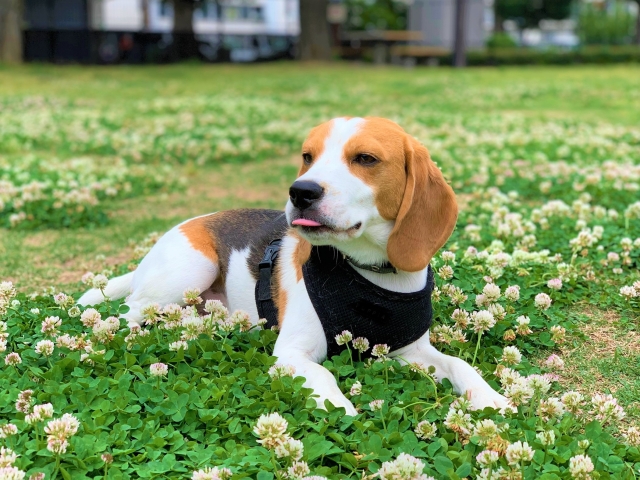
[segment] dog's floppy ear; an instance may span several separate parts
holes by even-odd
[[[431,160],[428,150],[411,137],[407,136],[405,143],[406,172],[407,178],[404,194],[398,214],[387,244],[387,254],[392,265],[401,270],[412,272],[425,269],[435,254],[445,243],[453,231],[457,218],[458,210],[454,192],[444,179],[441,172]]]

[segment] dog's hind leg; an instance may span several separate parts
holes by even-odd
[[[131,292],[126,301],[130,310],[121,316],[131,324],[141,324],[143,320],[142,309],[149,304],[156,303],[163,306],[173,302],[184,306],[183,293],[186,289],[195,288],[203,292],[209,289],[214,283],[219,273],[219,268],[217,262],[195,249],[178,226],[166,233],[144,258],[133,274],[131,285]]]

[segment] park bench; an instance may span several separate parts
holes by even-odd
[[[395,45],[390,48],[391,59],[393,63],[401,63],[406,64],[410,62],[414,63],[421,59],[425,59],[429,65],[437,65],[440,59],[451,55],[451,51],[448,48],[436,46],[416,45]]]
[[[368,31],[354,31],[346,32],[341,35],[342,47],[342,54],[348,56],[352,56],[358,52],[362,53],[363,49],[368,48],[372,49],[374,63],[379,64],[387,63],[394,55],[390,53],[393,48],[410,45],[403,45],[408,42],[418,41],[422,40],[423,36],[422,32],[418,31],[392,30],[370,30]]]

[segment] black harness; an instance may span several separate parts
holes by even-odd
[[[344,346],[338,346],[334,337],[347,329],[356,337],[366,337],[372,346],[378,344],[387,344],[392,351],[413,343],[428,331],[432,322],[431,294],[434,287],[433,271],[429,265],[426,287],[419,292],[399,293],[383,289],[364,278],[351,267],[349,260],[331,246],[312,247],[310,258],[303,266],[303,277],[309,297],[322,324],[327,341],[327,358],[340,353]],[[280,245],[280,240],[275,240],[267,248],[259,267],[259,278],[256,285],[255,294],[259,317],[267,319],[267,328],[278,324],[278,311],[271,297],[271,276]]]

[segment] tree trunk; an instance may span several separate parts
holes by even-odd
[[[454,32],[455,36],[454,51],[454,67],[461,68],[466,66],[466,43],[465,39],[466,35],[466,0],[456,0],[455,5],[455,27]]]
[[[313,60],[327,61],[331,59],[330,31],[326,16],[328,0],[299,0],[300,24],[299,50],[298,55],[300,60],[306,61]]]
[[[174,50],[174,60],[181,60],[190,59],[199,57],[198,45],[195,36],[193,28],[193,17],[195,4],[194,0],[173,0],[174,12],[173,40]]]
[[[494,13],[494,24],[493,33],[502,33],[505,31],[504,28],[504,20],[501,16],[496,13]]]
[[[13,63],[22,63],[23,58],[22,37],[22,26],[23,20],[22,11],[22,0],[0,0],[0,62]]]

